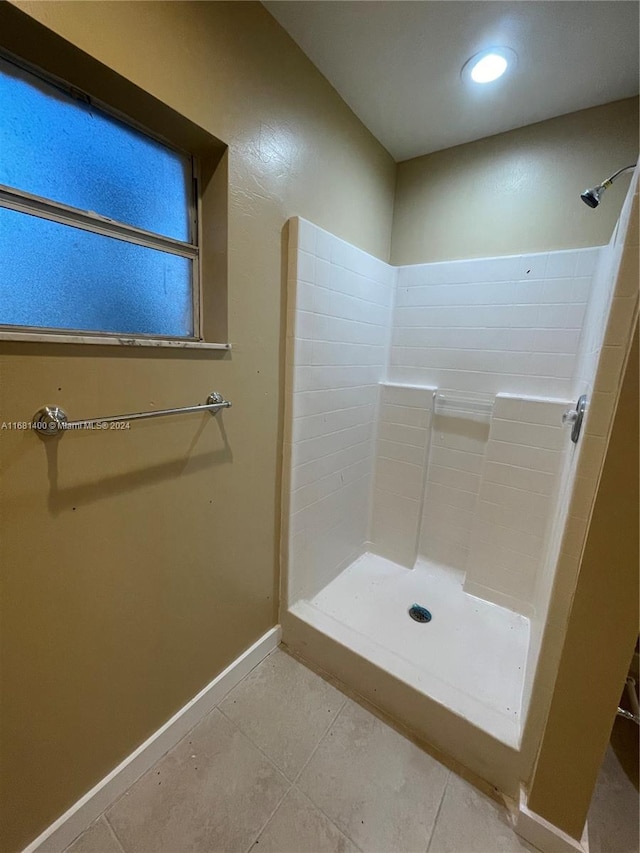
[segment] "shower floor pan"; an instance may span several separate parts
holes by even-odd
[[[429,741],[504,789],[511,787],[509,780],[520,741],[523,682],[529,639],[529,619],[463,592],[463,573],[420,559],[412,571],[374,554],[365,553],[312,599],[297,602],[284,617],[284,642],[350,686]],[[407,610],[416,602],[431,611],[432,620],[421,624],[410,617]],[[500,744],[503,748],[504,773],[500,773]]]

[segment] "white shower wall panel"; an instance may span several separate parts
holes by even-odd
[[[383,383],[380,387],[380,409],[376,451],[375,475],[370,535],[370,549],[375,553],[408,568],[413,567],[417,554],[417,541],[421,517],[425,470],[429,443],[434,388],[414,388]]]
[[[497,395],[481,472],[481,482],[470,542],[470,558],[466,567],[465,591],[530,616],[535,614],[535,592],[538,575],[543,571],[548,538],[554,518],[560,478],[569,444],[567,429],[561,425],[562,414],[570,405],[570,400],[522,398],[506,395]]]
[[[434,417],[420,536],[419,553],[425,558],[461,571],[466,572],[470,559],[470,539],[475,517],[484,457],[490,425],[470,420],[437,415]]]
[[[314,595],[362,552],[368,536],[374,463],[375,433],[379,383],[386,369],[395,274],[394,268],[358,250],[303,219],[290,221],[287,371],[288,405],[285,449],[289,502],[287,548],[290,564],[296,567],[289,580],[289,600]]]
[[[426,264],[399,268],[389,376],[390,381],[430,385],[459,390],[566,398],[571,392],[582,326],[599,249],[581,249],[570,251]]]

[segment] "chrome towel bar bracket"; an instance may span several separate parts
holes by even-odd
[[[221,409],[231,407],[232,403],[224,399],[222,395],[213,391],[208,397],[206,403],[191,406],[165,409],[103,417],[84,420],[70,421],[65,411],[59,406],[45,406],[38,410],[33,417],[31,424],[32,428],[43,439],[58,436],[69,430],[96,429],[107,429],[109,424],[126,423],[133,421],[179,414],[208,411],[215,416]]]

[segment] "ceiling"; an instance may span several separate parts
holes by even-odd
[[[284,27],[362,121],[398,162],[556,116],[638,94],[639,72],[638,3],[625,0],[450,0],[381,0],[372,3],[367,0],[263,0],[267,9]],[[461,80],[461,66],[474,54],[490,46],[508,46],[517,52],[518,65],[499,80],[483,86]]]

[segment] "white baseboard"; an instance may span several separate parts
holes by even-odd
[[[521,788],[519,807],[515,822],[515,832],[543,853],[589,853],[588,833],[586,822],[581,839],[579,842],[528,808],[526,794]]]
[[[193,728],[198,722],[220,702],[223,697],[272,651],[280,645],[281,627],[277,625],[266,633],[205,687],[162,726],[24,849],[22,853],[43,853],[46,845],[46,853],[62,853],[70,843],[94,821],[146,771]]]

